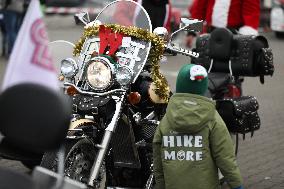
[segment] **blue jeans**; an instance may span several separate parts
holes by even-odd
[[[8,54],[10,54],[14,45],[18,32],[20,28],[21,22],[21,14],[14,11],[6,10],[4,12],[3,10],[4,16],[4,26],[7,33],[6,34],[8,46]]]
[[[0,21],[0,28],[2,36],[1,47],[2,45],[2,56],[6,55],[6,43],[7,45],[6,39],[6,35],[7,33],[5,29],[4,19],[4,15],[2,9],[0,12],[1,16]]]

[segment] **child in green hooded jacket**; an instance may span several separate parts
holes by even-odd
[[[218,173],[218,168],[220,169],[230,187],[234,189],[243,189],[242,184],[242,180],[239,169],[236,162],[232,140],[225,124],[215,108],[215,102],[204,96],[208,86],[208,75],[204,67],[192,64],[189,64],[182,67],[177,77],[176,90],[177,93],[172,96],[168,105],[167,111],[158,128],[155,134],[153,144],[154,166],[154,171],[156,182],[155,189],[220,189]]]

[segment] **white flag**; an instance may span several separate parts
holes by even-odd
[[[30,4],[17,38],[9,60],[9,62],[4,79],[2,89],[3,91],[9,87],[22,83],[34,83],[42,85],[57,90],[59,89],[57,76],[54,64],[52,60],[50,51],[48,47],[49,42],[46,30],[46,27],[43,21],[43,16],[40,7],[39,0],[32,0]]]

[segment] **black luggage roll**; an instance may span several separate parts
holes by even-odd
[[[205,34],[198,37],[196,44],[195,52],[199,53],[200,57],[192,59],[192,63],[201,65],[212,72],[217,72],[230,73],[230,68],[231,66],[232,75],[237,76],[249,76],[251,77],[271,75],[272,77],[274,70],[273,59],[273,55],[266,38],[262,36],[246,35],[234,35],[228,30],[224,28],[219,28],[214,30],[211,34]]]

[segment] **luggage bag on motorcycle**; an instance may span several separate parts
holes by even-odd
[[[219,28],[214,30],[211,34],[206,34],[202,35],[197,39],[195,51],[199,53],[199,58],[193,59],[192,62],[203,66],[208,70],[212,72],[217,72],[230,73],[236,76],[258,76],[273,75],[274,70],[273,59],[273,55],[266,38],[262,36],[246,35],[233,35],[232,32],[224,28]]]
[[[252,133],[260,128],[260,119],[257,111],[258,111],[259,106],[258,102],[256,98],[252,96],[241,96],[243,97],[235,98],[230,98],[219,100],[216,101],[216,108],[220,115],[223,119],[226,124],[229,131],[233,133],[239,133],[241,134]]]
[[[106,120],[111,120],[113,115],[112,113],[108,113],[110,112],[114,112],[115,108],[115,103],[111,98],[107,98],[97,97],[86,95],[76,95],[72,96],[73,107],[72,108],[74,113],[85,115],[83,114],[90,114],[90,113],[95,116],[103,118]]]

